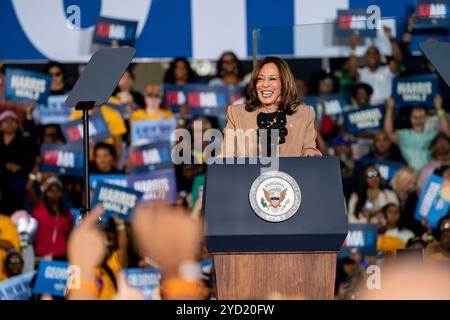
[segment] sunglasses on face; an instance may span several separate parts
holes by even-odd
[[[57,72],[55,73],[50,73],[50,75],[58,77],[62,75],[62,73],[61,72]]]
[[[18,258],[11,258],[8,260],[8,264],[23,264],[23,263],[22,259]]]
[[[368,178],[372,178],[380,176],[379,175],[377,171],[370,171],[366,173],[366,177]]]

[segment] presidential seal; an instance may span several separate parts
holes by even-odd
[[[295,214],[299,208],[301,201],[301,193],[298,183],[289,175],[280,171],[271,171],[263,174],[256,178],[250,189],[249,196],[249,200],[252,208],[259,217],[270,222],[281,222],[287,220]]]

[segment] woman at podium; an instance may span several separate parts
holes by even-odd
[[[255,67],[248,85],[248,92],[249,96],[246,104],[228,106],[227,111],[227,122],[224,132],[224,140],[222,144],[221,157],[291,156],[321,156],[321,152],[316,147],[316,133],[314,125],[315,113],[312,107],[299,103],[294,77],[287,63],[278,57],[266,57]]]

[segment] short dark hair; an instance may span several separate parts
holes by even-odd
[[[361,82],[359,83],[358,83],[353,87],[352,94],[353,97],[356,97],[357,92],[359,89],[363,89],[370,97],[373,93],[373,89],[370,85],[366,83]]]
[[[99,149],[104,149],[108,150],[108,151],[114,159],[117,159],[117,156],[116,149],[110,144],[102,142],[100,142],[96,144],[94,148],[94,157],[96,153]]]
[[[432,147],[441,139],[443,139],[450,143],[450,137],[446,134],[444,132],[440,131],[433,139],[432,141],[431,139],[430,146]]]
[[[60,69],[63,75],[65,74],[65,69],[64,65],[56,61],[49,61],[49,63],[45,66],[44,71],[45,73],[49,73],[50,69],[54,67],[56,67]]]

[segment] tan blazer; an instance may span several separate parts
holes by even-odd
[[[252,134],[257,135],[257,119],[258,111],[249,112],[245,110],[245,105],[232,105],[227,108],[227,123],[224,132],[224,140],[222,144],[220,157],[231,157],[235,156],[242,157],[256,156],[261,154],[261,150],[255,137],[250,138]],[[320,152],[316,147],[316,133],[314,125],[315,113],[312,107],[304,105],[299,105],[295,113],[291,115],[287,115],[287,125],[288,133],[285,143],[278,145],[278,156],[321,156]],[[238,144],[239,135],[233,132],[237,129],[241,129],[245,130],[252,129],[247,132],[245,144],[241,138]]]

